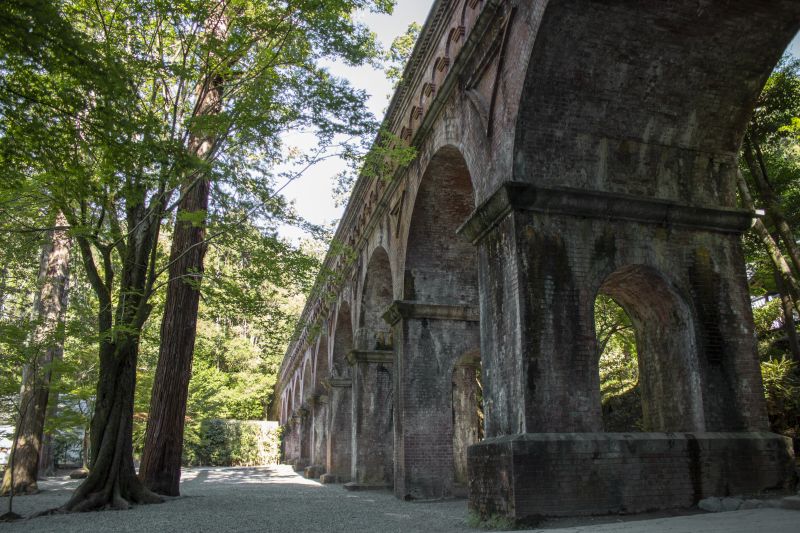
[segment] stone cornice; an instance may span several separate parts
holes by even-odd
[[[349,364],[353,366],[360,362],[375,363],[381,363],[385,364],[394,362],[394,352],[389,350],[353,350],[348,353],[347,358]]]
[[[327,381],[327,386],[330,390],[330,388],[346,388],[352,386],[352,378],[329,378]]]
[[[465,305],[448,305],[424,303],[411,301],[395,301],[383,315],[383,319],[392,326],[402,319],[408,318],[479,322],[479,313],[477,309],[473,307]]]
[[[545,188],[526,183],[509,181],[501,185],[492,196],[480,205],[457,231],[474,244],[478,243],[512,211],[523,211],[611,220],[624,220],[670,227],[687,227],[715,232],[741,234],[751,226],[753,214],[745,210],[683,205],[673,201],[644,198],[630,195],[570,188]]]

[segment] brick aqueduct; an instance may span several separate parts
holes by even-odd
[[[741,241],[753,214],[736,208],[737,153],[756,100],[767,77],[800,26],[800,3],[795,0],[436,0],[384,124],[418,150],[416,159],[389,180],[359,179],[335,237],[351,254],[329,252],[324,268],[336,276],[321,276],[302,315],[303,328],[282,362],[273,410],[284,426],[284,457],[313,476],[354,487],[390,487],[400,499],[433,499],[468,494],[470,508],[484,517],[499,515],[521,522],[536,516],[599,513],[690,506],[704,496],[749,493],[793,484],[792,451],[783,438],[768,432]],[[632,317],[638,346],[644,432],[603,432],[593,307],[600,293],[613,297]]]

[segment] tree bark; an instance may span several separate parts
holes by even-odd
[[[101,508],[126,509],[133,503],[154,503],[162,501],[159,497],[146,489],[136,476],[133,460],[132,439],[132,427],[137,358],[138,354],[138,336],[120,332],[118,342],[103,344],[100,360],[101,366],[95,412],[91,425],[91,447],[93,451],[89,467],[89,476],[77,489],[69,501],[61,509],[76,512],[93,510]]]
[[[161,328],[159,357],[151,395],[151,401],[139,476],[149,489],[157,493],[172,496],[179,495],[180,472],[189,381],[190,381],[200,295],[199,287],[204,270],[206,213],[209,200],[210,184],[206,173],[201,169],[189,176],[183,188],[178,210],[170,255],[168,288]],[[197,88],[196,116],[210,116],[218,114],[222,110],[223,78],[215,72],[204,78]],[[216,135],[192,132],[189,139],[189,151],[201,161],[210,157],[217,143]],[[206,24],[209,33],[219,39],[224,38],[227,31],[227,16],[221,11],[210,17]]]
[[[71,244],[70,238],[65,230],[53,230],[42,246],[38,284],[39,286],[34,305],[36,323],[30,343],[31,359],[24,369],[20,398],[20,411],[16,431],[17,443],[14,450],[13,473],[11,468],[6,470],[0,493],[7,494],[12,489],[17,494],[38,492],[37,479],[43,432],[48,403],[53,361],[63,352],[63,325],[66,308],[66,296],[68,289],[69,263]],[[57,227],[67,226],[64,217],[60,212],[55,221]]]
[[[783,243],[793,269],[794,278],[800,277],[800,251],[797,246],[794,235],[787,222],[781,206],[770,184],[760,147],[747,136],[743,152],[745,162],[751,174],[760,198],[764,205],[768,219],[771,223]]]
[[[143,453],[140,467],[139,476],[148,488],[156,493],[173,496],[179,495],[180,470],[182,453],[184,425],[196,332],[196,326],[199,303],[199,285],[203,272],[205,226],[179,220],[181,213],[205,211],[208,204],[209,181],[203,177],[183,197],[179,206],[170,257],[169,280],[161,329],[159,357],[153,385]]]
[[[146,207],[143,187],[132,188],[126,204],[127,225],[131,230],[121,255],[121,277],[118,295],[112,299],[113,272],[110,247],[97,247],[104,262],[103,277],[95,262],[90,238],[82,234],[76,237],[88,280],[97,294],[99,302],[98,319],[100,365],[94,412],[90,426],[91,457],[89,463],[89,475],[75,491],[69,501],[58,510],[65,512],[87,511],[106,508],[127,509],[133,503],[158,503],[163,500],[144,486],[136,475],[133,462],[132,435],[134,400],[139,341],[142,328],[152,309],[147,302],[147,296],[154,278],[156,245],[166,197],[159,197],[157,206]]]
[[[753,229],[767,251],[774,268],[782,280],[786,295],[791,299],[792,306],[800,313],[800,286],[798,286],[798,282],[771,233],[761,220],[757,218],[754,223]],[[741,172],[737,172],[737,183],[743,205],[747,209],[751,211],[755,210],[754,203],[745,179]]]
[[[790,297],[788,296],[783,278],[779,271],[774,270],[774,274],[777,287],[781,301],[782,311],[784,316],[783,327],[786,334],[791,355],[794,360],[800,362],[800,343],[798,343],[798,338],[794,320],[793,305]]]

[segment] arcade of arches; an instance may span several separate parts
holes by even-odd
[[[710,2],[680,1],[600,2],[593,0],[436,0],[385,122],[399,138],[417,147],[417,159],[385,180],[362,177],[356,184],[320,278],[302,316],[302,325],[282,364],[274,408],[284,427],[284,457],[310,476],[352,488],[388,487],[402,499],[435,499],[467,494],[471,509],[482,516],[503,515],[521,523],[535,516],[603,513],[689,506],[703,498],[785,487],[794,482],[792,451],[783,438],[768,432],[740,239],[753,214],[736,208],[737,153],[755,101],[769,73],[800,26],[800,5],[795,0]],[[599,294],[624,309],[636,338],[639,422],[620,432],[607,431],[602,408],[594,309]]]

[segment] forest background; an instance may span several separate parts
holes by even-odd
[[[164,163],[156,157],[173,157],[179,146],[160,144],[131,132],[155,127],[148,120],[125,122],[123,110],[131,102],[103,100],[103,94],[129,95],[113,76],[100,80],[110,65],[74,64],[84,44],[69,39],[85,36],[61,26],[65,19],[93,11],[93,3],[8,2],[0,10],[7,23],[21,4],[38,9],[36,24],[60,37],[41,38],[5,32],[0,55],[0,165],[6,175],[0,181],[0,424],[14,425],[18,419],[23,370],[45,346],[63,346],[43,371],[52,373],[45,431],[53,452],[89,429],[94,412],[100,368],[99,347],[107,333],[98,329],[98,311],[102,306],[75,241],[110,237],[99,246],[116,246],[120,232],[110,216],[125,189],[98,178],[111,164],[134,169],[145,161],[154,168]],[[199,220],[167,213],[157,234],[154,261],[160,271],[169,265],[173,230],[179,222],[203,226],[210,236],[204,261],[191,376],[188,387],[184,463],[195,463],[201,422],[207,419],[265,419],[281,361],[330,240],[332,227],[308,223],[281,194],[281,185],[334,154],[348,156],[348,165],[334,182],[343,198],[378,130],[378,122],[364,109],[367,97],[314,62],[343,43],[307,42],[313,53],[313,81],[297,72],[286,84],[298,92],[315,82],[327,108],[292,107],[289,102],[269,116],[236,116],[246,124],[230,156],[211,165],[185,160],[182,165],[213,175],[210,205]],[[763,91],[743,147],[741,162],[740,200],[742,207],[761,210],[765,214],[744,239],[770,421],[774,430],[798,438],[800,429],[800,359],[796,323],[800,315],[800,254],[796,248],[800,221],[800,62],[787,54]],[[596,327],[602,353],[601,379],[608,428],[636,429],[638,382],[635,332],[624,310],[607,298],[597,298]],[[133,452],[141,454],[159,353],[167,283],[155,283],[139,339],[133,411]],[[41,334],[44,318],[37,302],[48,277],[42,261],[60,231],[69,237],[72,248],[59,325]],[[397,80],[420,27],[414,25],[387,50],[381,50],[367,33],[351,32],[355,40],[337,52],[349,63],[379,65]],[[73,213],[88,215],[80,223],[59,218],[54,183],[87,194],[71,196]],[[298,128],[318,141],[312,151],[288,150],[279,133]],[[334,16],[357,9],[389,10],[390,2],[328,2]],[[90,251],[108,273],[123,270],[123,260]],[[121,66],[127,75],[146,77],[156,67],[134,63]],[[136,25],[147,3],[130,2],[129,28]],[[286,237],[281,228],[296,227],[308,237],[300,241]],[[199,130],[232,129],[228,123],[200,122]],[[120,57],[133,57],[130,40],[114,51]],[[127,136],[130,147],[122,149],[107,138]],[[265,105],[262,100],[242,98],[241,106]],[[107,198],[93,206],[80,202],[80,198]],[[67,6],[72,12],[47,11],[47,5]],[[97,117],[86,111],[87,102],[104,113]],[[247,12],[248,2],[231,2]]]

